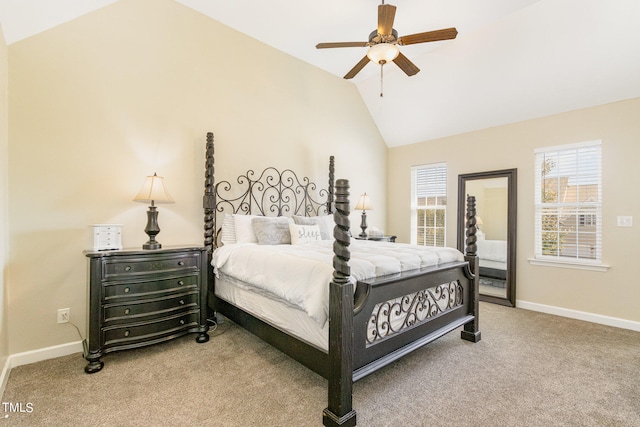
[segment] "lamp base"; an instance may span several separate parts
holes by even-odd
[[[155,241],[154,242],[148,241],[147,243],[143,244],[142,248],[146,250],[150,250],[161,249],[162,247],[163,246],[159,243]]]
[[[160,249],[162,247],[160,243],[155,240],[156,235],[161,231],[158,225],[157,220],[158,213],[156,207],[152,205],[147,212],[148,221],[145,229],[145,233],[149,236],[149,240],[143,245],[143,249],[148,250]]]
[[[366,212],[363,210],[361,217],[361,223],[360,228],[361,226],[362,231],[359,235],[359,237],[364,238],[365,238],[368,236],[366,232],[367,225],[366,218]]]

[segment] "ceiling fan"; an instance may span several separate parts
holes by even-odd
[[[398,32],[393,28],[396,6],[385,4],[382,0],[382,4],[378,5],[378,27],[370,34],[367,42],[338,42],[320,43],[316,45],[316,49],[352,47],[370,47],[368,54],[345,75],[343,79],[350,79],[356,76],[364,67],[370,61],[383,65],[392,61],[410,77],[416,74],[421,70],[401,53],[398,46],[453,39],[457,37],[457,29],[450,28],[398,37]]]

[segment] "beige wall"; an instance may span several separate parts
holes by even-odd
[[[91,245],[90,223],[123,223],[124,246],[139,247],[145,242],[146,205],[132,201],[147,174],[161,174],[176,203],[159,207],[160,240],[161,244],[202,244],[202,201],[204,140],[207,130],[216,133],[216,176],[231,179],[250,168],[270,166],[294,168],[325,187],[329,154],[336,155],[336,177],[351,178],[352,195],[366,191],[378,195],[371,222],[385,225],[386,148],[354,85],[277,51],[170,0],[122,0],[95,12],[9,46],[9,178],[10,258],[7,283],[9,290],[9,350],[11,354],[79,340],[72,326],[55,324],[57,308],[71,307],[71,318],[84,332],[86,309],[86,262],[82,252]],[[351,222],[359,225],[357,212]]]
[[[477,211],[479,229],[484,233],[487,240],[507,240],[508,194],[508,186],[506,177],[500,178],[490,178],[475,180],[467,180],[465,186],[465,193],[476,196],[476,213]]]
[[[640,98],[459,135],[414,145],[390,149],[388,159],[388,228],[398,235],[400,241],[409,241],[410,166],[445,161],[448,167],[448,185],[447,240],[449,245],[456,245],[457,179],[458,174],[513,168],[518,168],[517,300],[633,321],[640,321],[640,288],[634,279],[636,274],[634,262],[640,224],[640,199],[637,195],[637,160],[640,156],[640,127],[637,122],[640,115]],[[533,224],[534,216],[534,148],[599,139],[603,140],[603,260],[612,267],[606,272],[585,271],[531,265],[528,261],[534,250]],[[616,227],[617,215],[634,215],[634,228]]]
[[[8,354],[7,328],[6,315],[7,311],[6,294],[6,271],[8,256],[8,211],[7,207],[8,203],[8,129],[8,59],[7,46],[5,42],[1,25],[0,28],[0,372],[4,366],[5,361]]]

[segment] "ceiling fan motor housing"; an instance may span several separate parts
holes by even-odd
[[[370,33],[368,40],[370,46],[372,46],[381,43],[386,43],[393,44],[397,43],[398,39],[398,32],[394,29],[392,29],[391,34],[387,35],[382,35],[378,33],[377,29]]]

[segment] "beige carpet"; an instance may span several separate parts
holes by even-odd
[[[474,344],[461,340],[455,332],[356,383],[354,387],[354,406],[361,426],[640,426],[640,333],[527,311],[483,303],[481,307],[482,342]],[[208,344],[196,344],[193,336],[151,347],[106,355],[104,370],[94,375],[83,374],[84,361],[79,354],[15,368],[11,372],[2,402],[30,404],[31,413],[0,412],[0,426],[305,426],[322,426],[322,411],[326,406],[326,381],[235,325],[226,323],[213,333]]]

